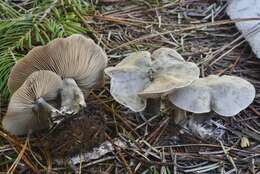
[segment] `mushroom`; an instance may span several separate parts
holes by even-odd
[[[36,71],[30,75],[22,85],[12,96],[9,103],[7,112],[2,121],[2,125],[4,129],[13,134],[17,135],[21,135],[25,134],[29,132],[29,130],[35,131],[50,127],[49,126],[49,121],[50,117],[54,117],[61,113],[51,105],[48,102],[56,99],[58,95],[58,91],[62,88],[62,79],[58,75],[53,72],[49,71]]]
[[[193,82],[194,80],[199,78],[200,71],[196,64],[192,62],[186,62],[182,57],[182,56],[172,49],[163,47],[159,49],[155,50],[151,56],[153,60],[150,71],[151,71],[150,76],[149,76],[151,80],[151,84],[147,86],[144,90],[138,93],[139,96],[146,98],[157,98],[161,96],[169,94],[175,90],[187,86]]]
[[[110,91],[115,100],[121,104],[136,112],[142,111],[147,108],[147,99],[159,99],[162,95],[166,95],[179,88],[185,87],[191,83],[195,79],[199,78],[199,68],[193,63],[189,62],[185,62],[183,58],[175,50],[168,48],[161,48],[155,51],[154,51],[152,55],[146,51],[142,51],[131,54],[118,64],[114,67],[109,67],[104,70],[106,74],[111,77],[111,84]],[[159,103],[157,102],[148,102],[149,103]]]
[[[184,88],[177,89],[173,93],[169,95],[169,100],[178,108],[175,108],[176,113],[175,118],[176,122],[180,122],[180,120],[185,120],[185,111],[194,113],[194,115],[190,121],[194,122],[194,124],[198,123],[199,124],[203,121],[208,120],[211,114],[202,114],[204,113],[208,113],[212,111],[219,115],[228,117],[233,116],[237,114],[246,107],[253,102],[255,95],[255,89],[253,85],[244,79],[234,76],[222,75],[224,76],[210,75],[207,77],[196,80],[190,85]]]
[[[79,108],[86,105],[84,98],[88,96],[90,89],[94,87],[94,86],[99,87],[103,86],[104,81],[103,76],[103,71],[107,64],[107,57],[105,53],[92,39],[84,37],[83,35],[76,34],[69,37],[56,39],[44,46],[39,46],[34,48],[12,68],[8,82],[8,87],[12,94],[20,87],[28,76],[35,71],[42,70],[51,70],[64,79],[64,87],[61,91],[62,101],[61,110],[67,113],[77,113]]]
[[[246,107],[253,102],[255,95],[255,89],[253,85],[244,79],[240,78],[240,77],[224,75],[220,77],[216,75],[211,75],[205,78],[201,78],[195,81],[190,85],[184,88],[181,88],[172,93],[169,97],[170,101],[175,105],[180,108],[187,111],[195,113],[205,113],[213,111],[220,115],[229,117],[237,114]]]

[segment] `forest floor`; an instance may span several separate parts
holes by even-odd
[[[125,148],[114,146],[114,151],[91,161],[87,161],[82,157],[78,164],[73,165],[70,158],[59,160],[55,159],[43,148],[39,147],[39,137],[31,137],[19,138],[9,135],[1,130],[0,163],[0,169],[3,173],[15,171],[14,173],[34,173],[38,171],[45,173],[91,173],[205,173],[232,173],[255,174],[260,172],[260,97],[259,93],[260,87],[260,62],[252,52],[248,44],[237,30],[233,22],[225,13],[226,1],[215,1],[191,0],[175,1],[165,0],[161,2],[146,0],[109,2],[109,0],[104,0],[96,5],[94,15],[82,16],[82,24],[92,32],[91,37],[104,48],[109,58],[109,65],[113,66],[132,52],[143,50],[152,51],[163,46],[176,49],[186,60],[194,62],[200,67],[202,77],[210,74],[223,75],[234,75],[242,77],[254,84],[257,94],[255,100],[249,107],[233,117],[219,117],[213,118],[212,125],[223,133],[219,138],[206,137],[202,138],[185,129],[173,124],[171,120],[173,113],[171,107],[167,105],[163,106],[161,114],[148,118],[132,112],[116,102],[109,93],[109,80],[107,76],[105,88],[101,90],[94,90],[87,100],[88,110],[84,114],[95,118],[99,116],[105,117],[106,133],[105,139],[109,141],[116,138],[125,143]],[[59,128],[67,131],[52,137],[48,141],[56,146],[58,152],[74,149],[72,156],[77,152],[80,157],[84,153],[80,148],[84,147],[84,133],[89,131],[88,125],[76,124],[76,126],[70,126]],[[245,148],[240,147],[241,138],[249,140],[250,146]],[[77,141],[82,134],[80,142],[66,142],[69,141]],[[2,105],[2,110],[6,111],[6,105]]]

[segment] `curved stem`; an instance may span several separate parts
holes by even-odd
[[[34,104],[33,110],[37,112],[43,111],[48,113],[57,112],[58,112],[58,110],[47,102],[41,97],[39,98],[35,101],[35,106]]]
[[[32,109],[35,113],[40,114],[40,115],[48,117],[47,119],[49,120],[49,124],[52,126],[54,122],[59,122],[61,116],[62,117],[63,117],[62,113],[57,109],[51,105],[41,97],[36,100],[34,105]],[[57,120],[59,121],[56,121]]]

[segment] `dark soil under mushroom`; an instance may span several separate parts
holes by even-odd
[[[50,153],[53,158],[58,158],[62,159],[71,157],[86,152],[91,151],[95,147],[105,141],[105,134],[106,128],[105,117],[105,113],[99,105],[89,104],[86,109],[75,115],[73,115],[63,121],[55,128],[49,132],[44,134],[42,138],[39,138],[41,142],[37,146],[45,150]]]

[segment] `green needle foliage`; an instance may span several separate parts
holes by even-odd
[[[91,33],[83,24],[84,16],[92,14],[95,10],[93,6],[83,0],[33,0],[23,3],[12,3],[12,0],[6,1],[0,0],[0,91],[1,91],[0,95],[6,99],[10,96],[7,86],[8,77],[12,68],[18,60],[22,58],[31,49],[36,46],[45,44],[54,39],[71,35],[77,33]]]

